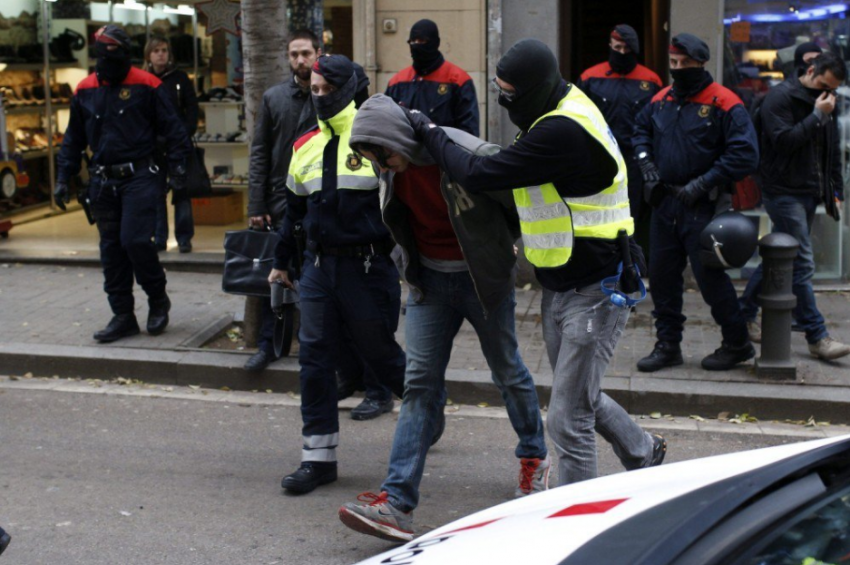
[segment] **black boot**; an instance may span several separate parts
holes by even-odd
[[[663,368],[681,365],[683,364],[683,360],[679,343],[659,341],[651,353],[646,357],[638,361],[637,366],[638,370],[642,372],[654,372]]]
[[[0,527],[0,554],[2,554],[5,550],[9,544],[11,540],[11,536]]]
[[[168,314],[172,305],[167,294],[163,294],[160,298],[148,298],[149,308],[149,313],[147,323],[147,332],[151,335],[159,335],[165,330],[169,322],[169,318]]]
[[[266,369],[269,365],[269,364],[275,360],[275,357],[262,349],[248,359],[244,366],[244,369],[250,372],[260,372]]]
[[[293,473],[284,477],[281,484],[282,488],[295,494],[305,494],[310,492],[319,486],[333,482],[337,480],[337,466],[336,462],[330,463],[308,462],[302,462],[300,467]]]
[[[104,329],[97,332],[93,335],[94,339],[102,343],[106,343],[113,342],[119,339],[139,334],[140,330],[134,313],[129,313],[115,315]]]
[[[710,371],[725,371],[731,369],[736,365],[755,357],[755,350],[751,342],[748,341],[741,346],[733,346],[725,342],[713,353],[704,358],[701,363],[703,369]]]
[[[351,411],[351,418],[358,421],[363,421],[373,419],[393,410],[395,404],[391,396],[390,398],[384,401],[366,398],[356,407]]]

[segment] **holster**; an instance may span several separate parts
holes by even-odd
[[[77,193],[77,200],[83,209],[89,224],[93,225],[97,222],[92,208],[91,201],[89,196],[88,183],[83,183]]]

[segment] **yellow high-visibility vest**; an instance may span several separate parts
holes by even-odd
[[[546,118],[554,116],[564,116],[574,121],[599,142],[617,163],[618,171],[611,186],[592,196],[573,198],[562,198],[552,182],[513,190],[514,198],[517,207],[526,257],[533,266],[543,268],[556,268],[566,265],[571,256],[575,238],[591,238],[615,240],[620,229],[626,229],[630,236],[634,231],[634,223],[630,214],[626,165],[613,134],[597,107],[580,89],[573,87],[565,98],[560,101],[556,109],[538,118],[529,130]]]
[[[378,188],[378,179],[371,164],[364,160],[351,149],[349,145],[352,124],[356,113],[353,101],[345,109],[327,121],[319,120],[319,128],[307,133],[296,141],[290,165],[287,182],[287,188],[299,196],[307,196],[322,189],[324,149],[336,134],[340,137],[337,149],[336,186],[338,190],[346,189],[359,190],[373,190]]]

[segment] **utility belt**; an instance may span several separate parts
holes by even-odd
[[[110,165],[94,165],[92,169],[93,174],[107,180],[124,180],[132,177],[138,172],[147,169],[156,174],[159,169],[151,156],[132,162]]]
[[[314,241],[307,241],[307,250],[316,255],[323,255],[343,257],[365,258],[380,255],[389,255],[395,246],[395,243],[389,239],[367,245],[332,247],[322,245]]]

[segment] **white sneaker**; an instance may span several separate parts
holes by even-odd
[[[757,320],[747,321],[747,327],[749,335],[749,338],[751,342],[760,344],[762,339],[762,333],[760,324]]]
[[[850,346],[837,341],[830,337],[827,337],[813,344],[808,344],[809,351],[814,356],[824,360],[834,360],[846,356],[850,353]]]
[[[518,485],[515,491],[515,496],[517,498],[548,490],[548,480],[551,467],[548,453],[546,459],[530,458],[521,458],[520,462],[521,466],[518,479]]]

